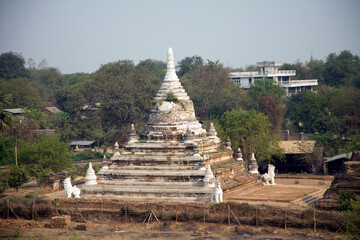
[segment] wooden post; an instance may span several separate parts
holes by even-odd
[[[103,218],[103,200],[101,197],[101,213],[100,211],[101,215],[101,221]]]
[[[125,221],[128,222],[127,210],[127,206],[125,204]]]
[[[256,217],[255,215],[256,226],[258,226],[258,209],[256,205]]]
[[[231,221],[230,216],[231,218],[230,213],[230,207],[228,203],[228,225],[232,224],[231,223]]]
[[[314,232],[316,232],[316,213],[315,204],[313,208],[313,212],[314,226]]]
[[[205,207],[204,205],[203,212],[203,223],[205,224],[206,223],[205,216]]]
[[[9,214],[10,210],[9,207],[10,209],[9,203],[9,199],[7,199],[7,219],[9,219]]]
[[[34,197],[32,200],[31,213],[32,211],[32,220],[36,219],[35,218],[34,207]]]
[[[176,204],[176,222],[175,220],[176,224],[178,220],[178,208]]]

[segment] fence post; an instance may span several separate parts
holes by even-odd
[[[178,208],[176,203],[176,222],[175,220],[176,224],[178,220]]]
[[[31,208],[32,216],[32,220],[36,219],[35,218],[34,205],[35,205],[34,202],[34,198],[32,198],[32,204]]]
[[[9,219],[10,206],[9,205],[9,199],[7,199],[7,219]]]
[[[125,221],[128,222],[127,209],[127,205],[125,205]]]
[[[314,204],[313,209],[313,213],[314,227],[314,232],[316,232],[316,209]]]
[[[204,204],[203,213],[203,223],[205,224],[206,223],[205,216],[205,206]]]
[[[258,226],[258,208],[256,205],[256,217],[255,215],[256,226]]]

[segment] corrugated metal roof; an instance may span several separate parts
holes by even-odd
[[[352,158],[353,152],[348,152],[350,153],[345,153],[334,156],[330,158],[327,158],[327,160],[323,162],[326,163],[330,162],[340,159],[344,159],[342,158],[349,160]]]
[[[23,114],[24,112],[25,111],[21,108],[14,108],[12,109],[2,109],[6,112],[8,112],[14,114]]]
[[[79,145],[84,146],[93,144],[95,141],[74,141],[69,144],[71,145]]]
[[[61,110],[56,107],[45,107],[45,109],[54,114],[62,112]]]
[[[315,143],[317,141],[311,140],[307,140],[305,141],[281,141],[280,143],[280,147],[284,149],[284,153],[287,154],[302,154],[311,153],[314,151]]]

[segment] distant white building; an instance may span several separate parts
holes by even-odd
[[[313,90],[313,86],[318,86],[318,79],[304,80],[291,80],[290,76],[291,77],[296,75],[296,70],[278,70],[278,68],[282,66],[282,62],[265,61],[263,62],[258,62],[257,65],[260,69],[260,71],[242,72],[232,72],[228,75],[233,82],[246,90],[258,79],[267,78],[272,79],[283,87],[285,91],[286,96],[290,96],[291,94],[299,92],[305,90]]]

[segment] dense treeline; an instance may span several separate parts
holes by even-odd
[[[326,147],[326,154],[333,154],[358,147],[360,123],[360,58],[346,50],[339,54],[331,53],[325,61],[313,59],[306,63],[283,64],[283,69],[293,69],[297,71],[297,79],[319,79],[319,85],[314,92],[302,92],[285,99],[283,89],[268,79],[257,81],[247,92],[228,81],[228,73],[232,70],[215,61],[205,61],[199,56],[187,57],[178,62],[177,70],[181,82],[193,101],[197,115],[202,120],[214,121],[221,137],[231,136],[234,146],[256,152],[260,158],[267,159],[269,150],[278,153],[277,149],[270,149],[265,139],[277,139],[276,135],[282,130],[289,129],[293,132],[304,132],[313,134],[313,138],[318,140],[319,144]],[[61,74],[56,68],[48,67],[46,61],[41,62],[35,69],[35,62],[29,60],[26,68],[25,61],[21,55],[11,52],[0,55],[0,120],[2,133],[1,152],[1,164],[5,163],[4,158],[9,158],[6,148],[10,146],[12,133],[10,125],[19,128],[18,136],[25,141],[36,142],[41,141],[36,137],[31,137],[31,129],[40,129],[51,128],[56,129],[58,141],[66,143],[72,140],[95,140],[99,145],[106,144],[110,145],[128,131],[130,124],[134,123],[138,131],[142,130],[147,120],[151,101],[159,88],[166,71],[166,62],[150,59],[143,61],[136,65],[132,61],[124,60],[105,64],[92,74],[85,73]],[[28,118],[21,123],[2,110],[5,108],[27,108]],[[236,128],[239,133],[248,134],[255,126],[260,126],[264,129],[258,129],[260,140],[252,140],[248,137],[239,138],[234,132]],[[41,114],[42,107],[55,105],[64,112],[49,117]],[[248,128],[238,128],[247,124]]]

